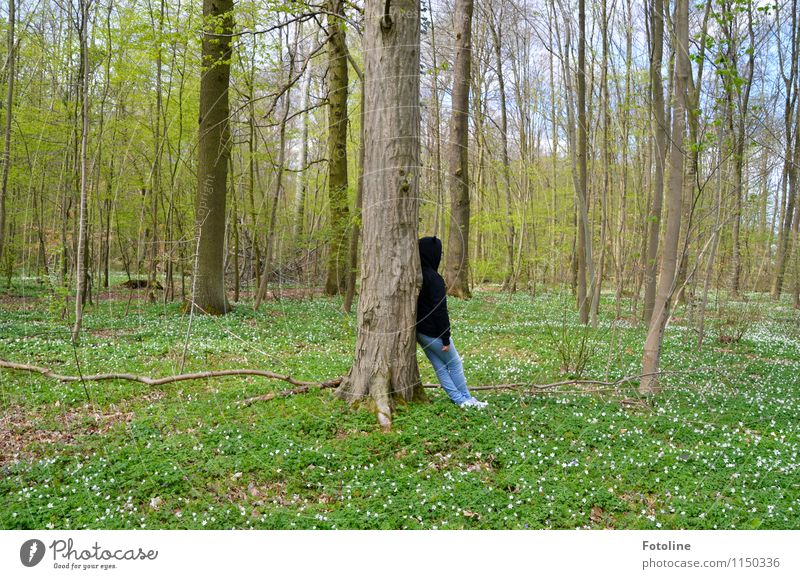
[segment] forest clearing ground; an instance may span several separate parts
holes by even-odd
[[[399,408],[392,433],[381,433],[373,415],[365,409],[350,409],[326,390],[239,407],[241,399],[287,388],[287,384],[251,377],[183,382],[157,388],[121,381],[86,384],[61,383],[36,375],[0,371],[0,528],[800,528],[800,316],[787,304],[752,295],[748,304],[721,302],[701,353],[683,307],[667,331],[662,365],[664,390],[649,407],[624,402],[635,399],[635,384],[621,385],[619,392],[581,393],[576,387],[540,396],[517,390],[479,393],[491,403],[487,411],[465,412],[452,406],[440,391],[428,391],[432,402]],[[557,293],[509,295],[480,290],[472,301],[450,300],[455,337],[470,385],[516,382],[545,383],[570,378],[570,358],[585,352],[584,378],[611,381],[639,372],[645,329],[626,320],[613,320],[611,296],[604,296],[598,330],[583,332],[577,321],[571,296]],[[155,377],[176,374],[183,355],[188,320],[178,304],[146,304],[144,291],[118,290],[87,309],[81,345],[74,352],[69,339],[70,322],[59,315],[64,299],[29,280],[0,295],[0,359],[45,366],[67,374],[86,373],[122,371]],[[355,316],[341,313],[339,298],[304,299],[303,289],[254,311],[246,301],[225,317],[194,317],[183,372],[240,367],[273,370],[303,380],[326,380],[347,372],[355,340]],[[738,309],[756,310],[741,341],[722,344],[718,340]],[[436,381],[432,369],[418,350],[423,381]]]

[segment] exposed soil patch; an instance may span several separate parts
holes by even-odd
[[[43,297],[14,295],[0,291],[0,306],[9,306],[15,310],[24,310],[24,311],[42,308]]]
[[[324,288],[320,287],[291,287],[293,288],[268,289],[264,299],[268,301],[276,299],[303,299],[320,296],[324,295]],[[240,293],[240,302],[243,300],[253,300],[255,297],[255,291],[243,290]]]
[[[660,504],[660,498],[654,493],[644,493],[631,491],[620,494],[620,498],[630,505],[632,509],[637,511],[644,507],[647,515],[655,515],[656,511]]]
[[[44,447],[51,444],[68,445],[75,444],[78,438],[91,434],[102,434],[108,432],[116,423],[128,423],[134,418],[134,412],[111,411],[106,413],[92,412],[88,409],[68,410],[57,417],[58,428],[54,429],[44,425],[49,421],[34,411],[16,405],[6,409],[0,419],[0,467],[20,461],[29,461],[39,458]]]
[[[616,522],[612,514],[605,511],[599,505],[593,505],[590,511],[590,521],[597,526],[601,526],[606,529],[611,529],[615,528]]]
[[[133,330],[127,329],[103,328],[93,329],[87,330],[87,333],[95,337],[114,338],[127,335],[131,335],[137,332]]]

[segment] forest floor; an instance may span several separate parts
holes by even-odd
[[[292,386],[256,377],[233,377],[168,384],[157,388],[133,382],[60,383],[42,376],[0,370],[0,528],[112,529],[125,528],[427,528],[568,528],[705,529],[800,528],[800,314],[788,305],[754,295],[746,302],[710,303],[707,340],[700,351],[691,312],[681,307],[665,335],[663,390],[649,405],[638,400],[635,381],[610,388],[568,385],[542,393],[528,389],[476,392],[490,407],[464,411],[451,404],[441,390],[428,390],[430,401],[398,408],[391,433],[383,433],[368,409],[350,409],[328,389],[241,406],[240,400]],[[245,302],[223,317],[195,317],[191,323],[178,304],[146,304],[143,291],[113,290],[87,309],[81,345],[71,347],[69,320],[62,319],[65,297],[31,281],[16,280],[12,289],[0,292],[0,359],[48,367],[63,374],[87,373],[117,371],[157,377],[179,373],[185,350],[184,372],[229,368],[261,368],[308,380],[327,380],[347,372],[355,344],[355,314],[342,314],[338,298],[269,300],[257,313]],[[449,300],[455,338],[471,386],[515,382],[543,384],[580,376],[610,382],[639,373],[645,329],[627,319],[614,320],[613,296],[604,296],[598,329],[585,331],[577,322],[571,297],[565,293],[509,295],[479,290],[471,301]],[[418,348],[423,380],[435,381],[431,367]]]

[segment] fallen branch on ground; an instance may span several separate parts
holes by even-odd
[[[702,368],[694,370],[659,371],[652,373],[626,376],[614,381],[586,380],[578,379],[561,381],[545,384],[515,383],[475,386],[470,387],[470,391],[510,390],[527,388],[532,393],[557,393],[561,394],[598,393],[614,391],[620,386],[629,382],[638,381],[647,376],[671,374],[679,374],[709,370],[709,368]],[[247,406],[259,401],[268,401],[278,398],[307,393],[313,386],[322,389],[335,387],[341,382],[341,378],[325,383],[317,383],[277,392],[273,392],[248,398],[239,402],[240,406]],[[600,387],[594,389],[565,392],[561,390],[555,391],[555,388],[569,385],[577,386],[586,385],[591,385]],[[422,384],[425,389],[435,389],[440,388],[440,384]]]
[[[341,381],[341,377],[324,382],[302,381],[289,376],[263,370],[251,369],[237,369],[210,371],[182,374],[158,378],[153,378],[125,373],[108,373],[78,376],[60,374],[52,371],[48,368],[16,363],[0,360],[0,368],[40,374],[46,377],[62,382],[84,382],[95,381],[124,380],[137,382],[151,386],[158,386],[176,382],[230,376],[255,376],[285,381],[301,388],[314,386],[323,387],[336,387]]]
[[[473,391],[498,390],[507,389],[517,389],[525,387],[529,387],[535,390],[541,390],[546,391],[561,385],[579,384],[583,383],[592,384],[606,384],[602,382],[586,381],[574,381],[574,380],[541,385],[517,384],[503,384],[478,386],[469,388]],[[255,402],[262,401],[268,401],[278,398],[307,393],[313,386],[300,386],[300,387],[256,396],[240,401],[238,404],[242,406],[249,406]],[[328,383],[321,383],[313,385],[320,389],[333,388],[340,384],[341,379]],[[440,388],[440,384],[423,384],[423,388],[430,389],[435,389]]]
[[[210,371],[182,374],[158,378],[153,378],[125,373],[109,373],[80,376],[64,375],[53,372],[48,368],[0,360],[0,368],[35,373],[63,382],[79,382],[121,380],[133,381],[152,386],[159,386],[175,382],[231,376],[255,376],[284,381],[296,386],[295,388],[269,393],[248,398],[238,403],[242,406],[248,406],[257,401],[264,401],[307,393],[313,389],[328,389],[337,387],[342,381],[342,377],[320,382],[298,380],[290,376],[259,369],[237,369]],[[641,380],[644,376],[694,373],[719,369],[699,368],[690,370],[661,371],[647,374],[629,375],[614,381],[586,380],[581,379],[560,381],[546,384],[514,383],[477,386],[471,387],[470,391],[509,390],[527,388],[530,392],[545,393],[561,386],[594,385],[602,388],[584,391],[588,393],[612,390],[626,383]],[[430,389],[441,388],[438,384],[424,384],[423,388]]]

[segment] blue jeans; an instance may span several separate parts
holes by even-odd
[[[466,383],[461,359],[451,338],[449,352],[442,351],[443,343],[440,338],[434,338],[417,332],[416,338],[432,365],[442,387],[453,402],[459,405],[471,398]]]

